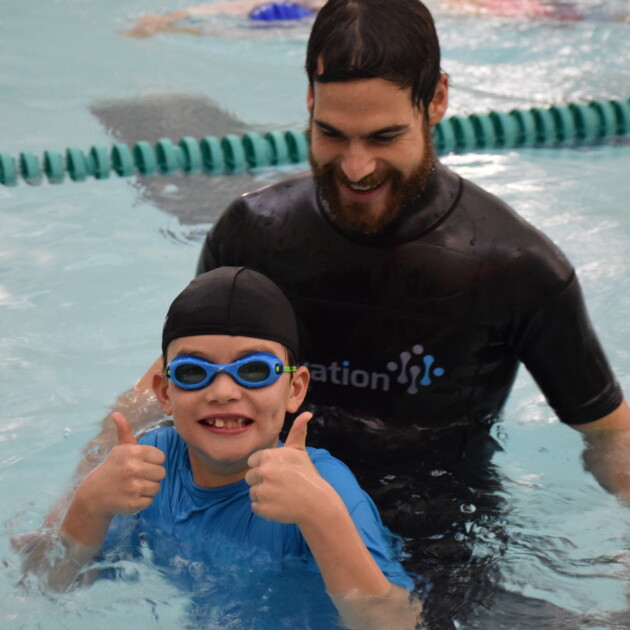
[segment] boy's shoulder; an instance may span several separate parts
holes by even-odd
[[[307,452],[313,464],[319,473],[337,492],[342,498],[348,507],[358,502],[364,501],[367,497],[358,482],[356,478],[348,466],[325,449],[311,447],[307,447]]]
[[[339,466],[348,470],[349,471],[348,467],[340,460],[334,456],[326,449],[307,446],[306,450],[311,460],[316,467],[319,465],[325,465],[329,464],[335,466]]]
[[[153,446],[163,451],[168,457],[174,455],[179,452],[185,450],[186,445],[177,432],[174,426],[161,426],[152,429],[143,435],[138,439],[138,444]]]

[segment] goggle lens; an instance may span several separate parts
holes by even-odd
[[[174,373],[174,381],[193,386],[198,385],[206,379],[207,375],[207,371],[200,366],[192,363],[176,366]]]
[[[261,361],[251,361],[251,362],[241,365],[237,371],[239,377],[243,380],[252,383],[259,383],[268,379],[271,374],[271,370],[269,365]]]

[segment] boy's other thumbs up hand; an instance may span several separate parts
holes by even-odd
[[[304,412],[295,419],[285,442],[284,447],[289,447],[304,451],[306,450],[306,442],[308,423],[311,419],[313,414],[310,412]]]
[[[307,426],[312,417],[311,412],[304,412],[296,418],[282,448],[272,448],[258,451],[251,455],[248,462],[250,468],[244,479],[250,486],[250,497],[254,513],[268,520],[301,525],[310,519],[316,507],[332,488],[322,478],[311,461],[306,448]]]

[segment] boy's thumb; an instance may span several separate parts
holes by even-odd
[[[306,449],[307,426],[313,414],[310,412],[304,412],[295,419],[285,442],[284,446],[304,450]]]
[[[125,416],[117,411],[112,414],[112,419],[116,427],[117,435],[117,445],[128,444],[137,444],[137,441],[132,432],[129,422]]]

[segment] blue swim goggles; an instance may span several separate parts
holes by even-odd
[[[164,373],[176,386],[186,390],[196,390],[204,388],[211,384],[217,374],[223,372],[227,373],[240,385],[247,388],[261,388],[275,383],[284,372],[296,372],[298,366],[285,366],[279,358],[270,353],[256,353],[244,357],[228,364],[215,364],[192,355],[181,355],[174,358],[167,366]]]

